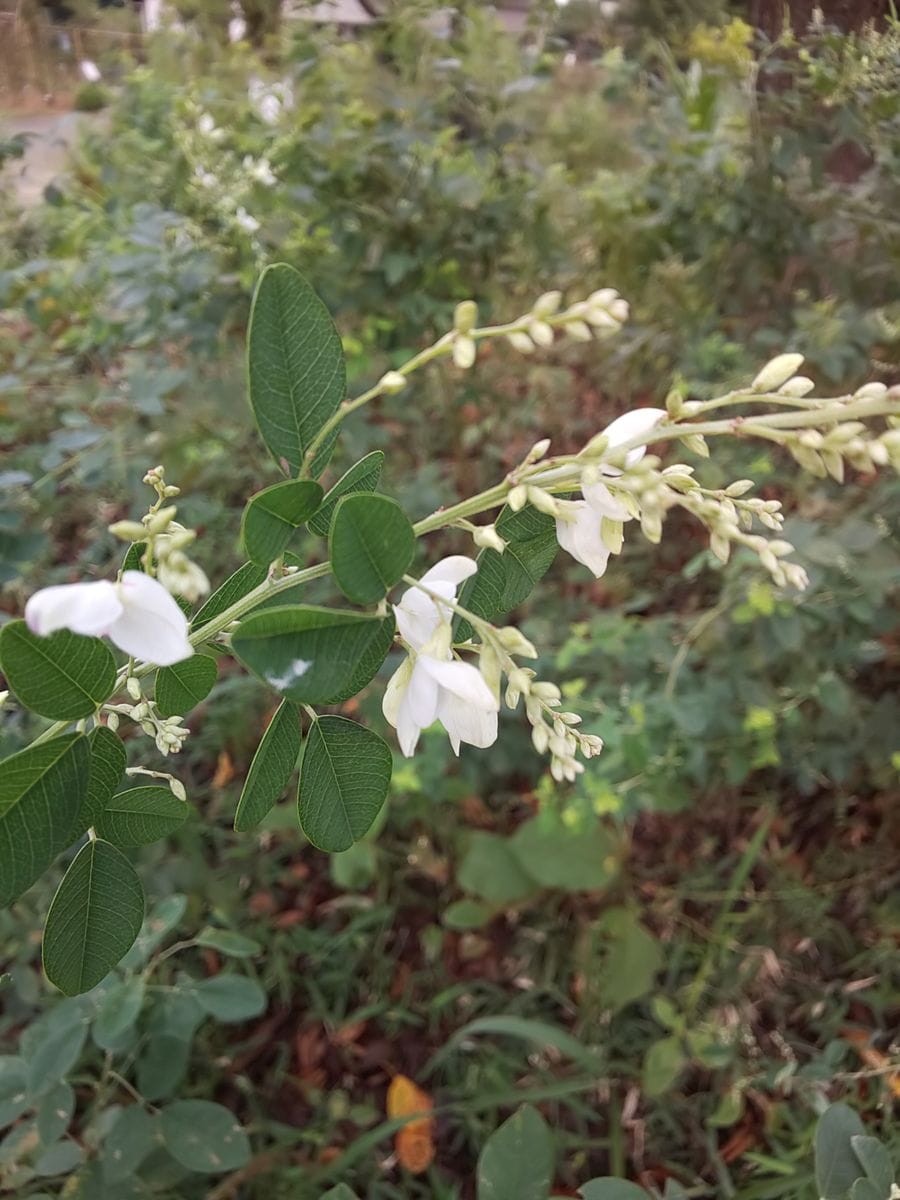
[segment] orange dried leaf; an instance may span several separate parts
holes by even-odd
[[[409,1122],[396,1133],[395,1148],[400,1164],[412,1174],[419,1174],[425,1171],[433,1160],[435,1151],[434,1136],[433,1099],[406,1076],[398,1074],[392,1080],[388,1090],[386,1107],[388,1117],[393,1119],[424,1114]]]
[[[225,751],[221,751],[218,756],[216,770],[212,782],[212,787],[218,789],[224,788],[234,777],[235,771],[230,755]]]

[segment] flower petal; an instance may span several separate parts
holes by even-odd
[[[454,591],[466,579],[477,572],[478,566],[476,561],[470,557],[459,555],[453,555],[441,560],[421,577],[420,581],[433,590],[438,590],[434,587],[434,583],[449,583],[453,585]]]
[[[122,613],[122,608],[115,585],[107,580],[67,585],[59,585],[41,589],[30,598],[25,607],[25,619],[31,632],[44,637],[64,627],[75,633],[92,636],[103,636]]]
[[[186,618],[171,594],[155,579],[139,571],[125,571],[117,590],[124,611],[108,630],[109,636],[116,646],[132,656],[160,666],[166,666],[192,656],[193,649],[188,640],[188,627]]]
[[[441,686],[442,691],[447,691],[470,706],[489,712],[497,712],[499,705],[497,699],[477,668],[470,664],[457,661],[443,662],[427,656],[420,656],[417,665]]]
[[[461,741],[480,748],[485,748],[493,744],[498,735],[498,716],[496,711],[485,711],[446,689],[441,688],[437,715],[449,736],[454,752],[458,755]],[[456,664],[462,666],[467,664]]]
[[[449,622],[452,614],[450,609],[441,605],[428,594],[417,588],[411,588],[405,592],[398,605],[393,606],[398,629],[404,641],[416,651],[421,650],[432,637],[442,622]],[[455,592],[455,586],[448,582],[438,581],[428,585],[431,591],[449,600],[453,599]]]
[[[611,493],[606,485],[600,481],[583,486],[582,491],[586,501],[598,516],[604,517],[623,522],[631,520],[631,513]]]
[[[409,684],[413,669],[413,661],[407,655],[391,677],[386,687],[382,703],[382,711],[385,718],[393,728],[397,727],[400,706]]]
[[[612,422],[605,431],[608,443],[608,449],[613,450],[638,436],[649,433],[667,414],[665,410],[649,407],[645,407],[626,412]],[[639,446],[628,452],[625,461],[627,467],[633,466],[643,458],[646,452],[646,446]],[[621,474],[617,468],[603,467],[606,474]]]
[[[568,521],[557,519],[556,526],[559,545],[578,561],[590,569],[597,579],[605,573],[609,557],[610,551],[601,538],[601,517],[584,501],[571,503],[568,512],[576,511],[575,519]]]
[[[436,718],[438,701],[438,686],[421,667],[422,659],[417,659],[409,679],[409,684],[404,693],[398,711],[397,730],[398,740],[403,753],[407,758],[412,756],[422,730],[432,724]]]

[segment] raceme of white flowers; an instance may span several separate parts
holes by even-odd
[[[383,712],[390,724],[396,728],[401,749],[405,756],[412,757],[422,731],[438,720],[445,727],[456,755],[462,742],[482,748],[489,746],[497,739],[499,699],[475,666],[454,659],[452,648],[451,608],[437,597],[454,602],[458,586],[477,571],[476,561],[464,556],[451,556],[440,561],[420,579],[421,587],[411,587],[393,608],[398,629],[409,655],[389,682],[383,699]]]
[[[132,657],[160,666],[170,665],[191,656],[194,651],[188,640],[188,625],[184,614],[171,594],[159,581],[140,571],[128,570],[117,583],[102,581],[52,586],[38,591],[26,602],[25,617],[29,630],[40,636],[46,636],[61,629],[88,636],[106,636],[120,649]]]

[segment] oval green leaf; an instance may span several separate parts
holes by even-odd
[[[103,840],[91,840],[82,849],[71,864],[58,889],[48,912],[43,939],[43,966],[48,979],[66,995],[77,995],[92,989],[122,959],[137,938],[144,914],[144,896],[140,881],[131,863],[118,849]]]
[[[116,846],[133,847],[152,843],[169,835],[182,825],[190,813],[190,806],[175,797],[167,787],[150,785],[128,789],[118,793],[112,797],[96,826],[99,835]]]
[[[200,1173],[219,1173],[238,1169],[246,1163],[250,1156],[250,1146],[246,1134],[231,1112],[222,1105],[202,1100],[179,1100],[164,1108],[160,1115],[163,1144],[173,1158],[188,1170]]]
[[[261,274],[253,301],[248,332],[248,378],[251,407],[262,437],[272,456],[292,474],[298,474],[315,436],[345,398],[346,372],[341,340],[328,311],[304,277],[288,264],[272,264]],[[334,440],[333,436],[322,445],[309,472],[316,477],[327,463]]]
[[[327,493],[318,511],[308,522],[309,531],[321,536],[327,536],[333,515],[339,500],[346,495],[374,491],[378,485],[384,461],[384,452],[377,450],[367,455],[352,466],[348,470]]]
[[[244,564],[227,579],[208,598],[191,620],[191,629],[196,631],[260,585],[267,577],[267,567],[250,562]]]
[[[865,1129],[859,1115],[846,1104],[840,1102],[831,1105],[820,1117],[815,1131],[815,1173],[820,1197],[824,1200],[844,1200],[856,1180],[861,1174],[861,1164],[853,1148],[852,1138],[865,1135]]]
[[[336,583],[347,598],[359,604],[372,604],[382,599],[390,588],[400,581],[412,562],[415,550],[415,533],[407,517],[396,501],[384,496],[373,494],[357,494],[344,497],[338,503],[329,533],[329,555]]]
[[[232,650],[244,664],[274,689],[295,702],[311,704],[337,704],[356,694],[374,677],[391,647],[394,631],[393,615],[381,618],[350,612],[311,606],[284,606],[253,613],[242,622],[232,639]]]
[[[91,715],[111,694],[115,685],[116,671],[115,662],[109,649],[99,638],[85,637],[62,630],[45,637],[39,637],[31,632],[24,621],[11,621],[0,630],[0,663],[10,687],[24,706],[37,713],[58,720],[72,720]]]
[[[280,705],[265,731],[254,755],[238,804],[234,821],[235,830],[241,832],[254,828],[282,796],[296,767],[301,748],[301,732],[299,716],[295,705],[285,699]]]
[[[524,1105],[493,1133],[486,1143],[478,1160],[477,1175],[477,1200],[546,1200],[551,1186],[554,1162],[553,1142],[547,1124],[537,1111],[529,1105]]]
[[[295,532],[314,515],[322,503],[323,490],[318,483],[308,480],[289,480],[275,484],[252,496],[244,509],[241,527],[242,542],[249,558],[258,565],[268,565],[283,554]]]
[[[33,746],[5,760],[0,766],[0,907],[5,907],[29,888],[62,850],[72,842],[89,784],[90,756],[88,739],[79,734],[69,734]]]
[[[90,752],[90,773],[85,797],[81,807],[75,836],[80,836],[99,819],[110,800],[124,773],[127,761],[125,748],[120,738],[110,729],[105,726],[98,726],[88,736]]]
[[[223,1022],[241,1022],[261,1015],[267,1007],[267,998],[263,989],[255,980],[243,975],[226,972],[197,983],[193,993],[197,1001],[205,1012]]]
[[[244,935],[232,930],[207,927],[198,934],[195,939],[197,945],[213,949],[229,957],[242,958],[254,957],[263,951],[260,943]]]
[[[299,821],[305,835],[316,847],[329,852],[345,851],[367,833],[385,801],[391,777],[392,759],[389,747],[379,735],[348,719],[335,716],[324,716],[314,722],[307,736],[301,762],[298,807]]]
[[[189,712],[206,698],[214,686],[217,676],[217,661],[209,655],[196,654],[170,666],[160,668],[156,675],[155,696],[157,705],[163,716],[183,715]]]

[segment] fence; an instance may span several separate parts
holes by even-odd
[[[55,23],[41,15],[24,14],[17,12],[0,12],[0,104],[14,104],[39,97],[52,99],[72,91],[83,80],[78,66],[82,60],[103,61],[112,55],[136,58],[140,53],[141,36],[135,19],[135,30],[89,27]]]

